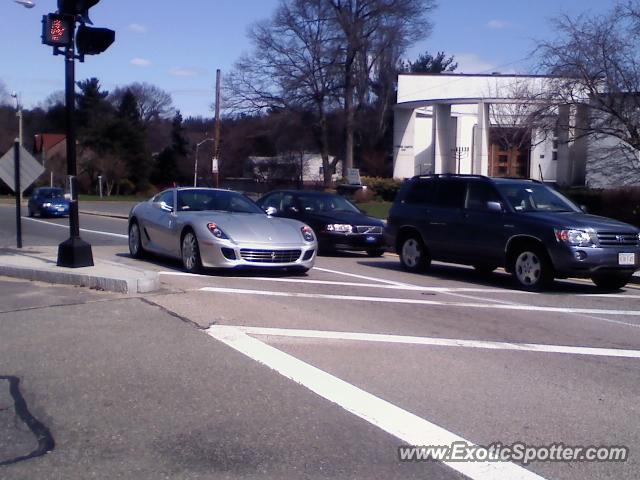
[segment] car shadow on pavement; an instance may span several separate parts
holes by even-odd
[[[519,290],[511,275],[500,269],[490,273],[479,273],[469,266],[433,263],[424,273],[414,274],[418,278],[432,278],[441,280],[458,281],[480,287],[500,288],[510,290]],[[600,289],[586,280],[556,280],[553,285],[540,293],[549,294],[572,294],[617,293]],[[370,261],[364,260],[357,263],[361,265],[406,273],[398,261]]]
[[[253,277],[257,276],[266,277],[304,277],[308,275],[304,272],[288,270],[284,268],[280,269],[264,268],[257,267],[253,268],[226,269],[222,268],[204,268],[201,275],[232,277]],[[134,258],[128,253],[116,253],[116,256],[128,260],[133,267],[144,268],[144,264],[151,264],[169,270],[177,272],[184,272],[184,269],[180,261],[169,257],[155,256],[148,255],[139,260]]]

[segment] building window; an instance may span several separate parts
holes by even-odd
[[[552,153],[552,159],[553,161],[557,161],[558,159],[558,154],[557,150],[554,150]]]

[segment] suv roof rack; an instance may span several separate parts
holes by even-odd
[[[445,173],[440,174],[427,174],[417,175],[411,178],[472,178],[489,179],[490,177],[482,175],[472,174],[467,174]]]

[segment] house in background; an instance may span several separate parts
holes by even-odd
[[[567,186],[587,185],[598,188],[640,184],[640,166],[637,159],[622,149],[615,149],[617,141],[611,138],[597,138],[574,135],[575,131],[585,129],[589,120],[588,100],[576,106],[558,105],[554,110],[555,120],[547,124],[555,127],[527,129],[516,117],[523,114],[541,92],[553,87],[553,77],[494,74],[490,75],[444,74],[401,74],[398,78],[398,100],[395,107],[394,130],[394,177],[400,179],[426,173],[461,173],[505,177],[528,177]]]
[[[316,153],[294,153],[271,157],[266,157],[252,156],[248,157],[245,163],[243,176],[256,179],[260,182],[282,183],[289,182],[301,182],[306,185],[313,185],[323,183],[324,179],[322,159],[321,155]],[[336,166],[336,173],[332,174],[332,179],[335,181],[342,177],[342,166],[339,162]],[[331,162],[335,159],[331,155],[328,160]]]
[[[66,136],[63,134],[49,134],[43,133],[34,135],[34,147],[33,152],[35,157],[40,160],[45,170],[45,172],[39,182],[40,183],[44,182],[51,185],[64,186],[65,182],[67,167],[66,156]]]

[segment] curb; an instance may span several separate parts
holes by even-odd
[[[159,275],[154,272],[144,272],[143,278],[128,278],[126,279],[62,271],[58,272],[28,267],[6,266],[0,266],[0,275],[55,284],[73,285],[93,289],[125,294],[132,295],[130,294],[148,293],[158,290],[160,287]]]
[[[123,219],[128,220],[129,216],[127,215],[118,214],[114,213],[108,213],[92,211],[88,211],[80,210],[79,213],[82,214],[96,216],[106,217],[110,218]]]

